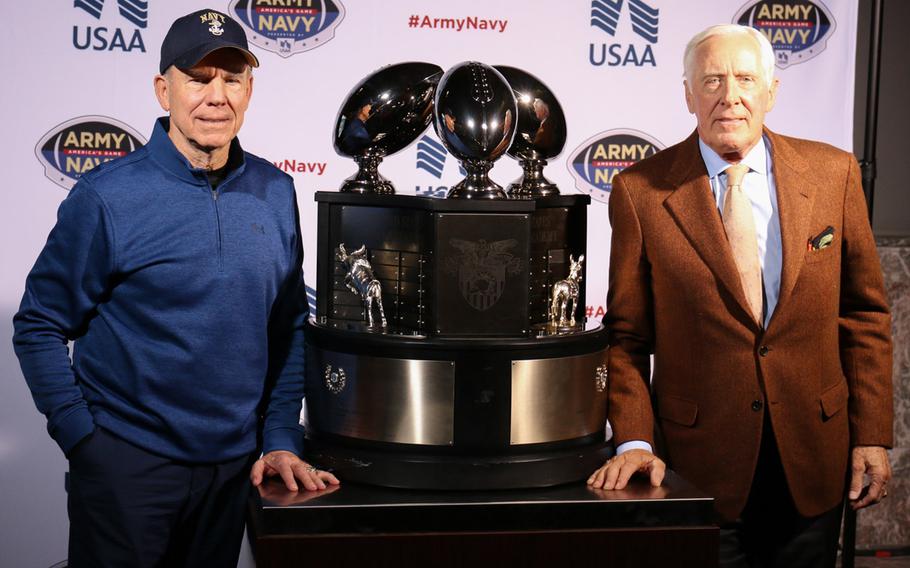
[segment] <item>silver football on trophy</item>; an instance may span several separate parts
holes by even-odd
[[[334,144],[337,154],[354,158],[359,170],[342,184],[341,191],[387,194],[395,194],[394,185],[378,173],[378,166],[384,156],[391,155],[409,145],[423,132],[432,120],[435,89],[444,72],[438,65],[420,62],[406,62],[383,67],[365,78],[351,90],[340,109],[335,123]]]
[[[492,67],[478,62],[463,62],[449,69],[439,82],[435,96],[434,124],[437,134],[449,152],[459,159],[467,174],[466,178],[451,188],[447,194],[448,198],[485,198],[500,199],[508,197],[501,187],[489,178],[488,173],[497,159],[508,149],[514,135],[517,109],[512,90],[501,74]]]
[[[494,67],[505,77],[512,89],[517,102],[517,122],[516,133],[507,153],[521,164],[524,172],[521,178],[509,186],[509,196],[529,198],[558,194],[558,187],[543,176],[543,169],[549,159],[558,155],[562,152],[567,136],[565,115],[559,102],[549,88],[535,76],[523,70],[507,66]]]

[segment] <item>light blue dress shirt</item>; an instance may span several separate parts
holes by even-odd
[[[755,224],[763,282],[764,304],[764,326],[767,327],[779,298],[782,263],[782,245],[776,188],[769,145],[763,136],[741,162],[750,168],[742,181],[742,189],[751,203]],[[726,176],[724,172],[731,164],[722,158],[699,138],[699,148],[708,173],[710,184],[719,210],[722,216],[724,195],[726,190]],[[631,440],[619,445],[617,449],[617,455],[635,448],[653,451],[649,443],[639,440]]]

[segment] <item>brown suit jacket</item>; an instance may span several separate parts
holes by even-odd
[[[615,178],[610,203],[612,238],[607,317],[611,330],[609,417],[617,444],[636,439],[654,442],[654,415],[664,438],[667,462],[674,470],[714,497],[721,519],[736,519],[746,502],[758,456],[765,409],[769,415],[791,493],[801,515],[812,516],[830,509],[843,499],[850,445],[892,445],[892,403],[890,317],[878,258],[854,157],[829,145],[777,135],[765,129],[770,144],[782,236],[783,258],[779,302],[765,331],[752,320],[694,133],[686,140],[628,168]],[[836,230],[830,247],[808,251],[808,241],[830,226]],[[651,352],[654,356],[653,381],[648,385]]]

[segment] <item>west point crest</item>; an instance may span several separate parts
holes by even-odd
[[[485,311],[497,303],[501,297],[505,286],[507,276],[519,274],[521,267],[521,259],[510,252],[519,242],[513,238],[489,242],[483,239],[475,241],[453,238],[448,243],[462,253],[448,259],[446,270],[451,274],[457,274],[458,286],[462,296],[473,309],[480,311]]]

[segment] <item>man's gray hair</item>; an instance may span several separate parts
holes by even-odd
[[[691,91],[693,80],[692,75],[696,49],[701,43],[714,36],[747,35],[752,37],[758,43],[761,61],[761,66],[764,72],[766,82],[769,86],[773,79],[775,63],[775,55],[772,45],[765,35],[753,27],[733,24],[718,24],[710,27],[695,35],[686,46],[683,58],[685,78]]]

